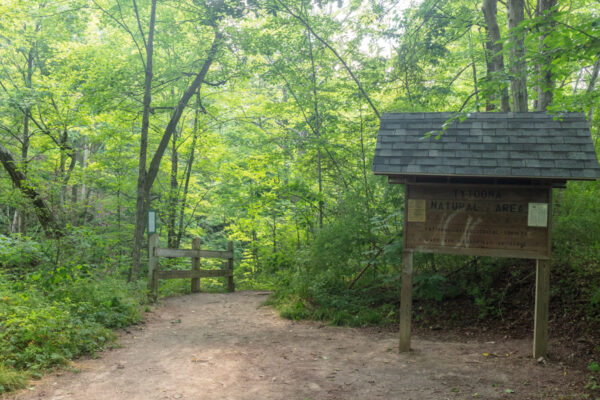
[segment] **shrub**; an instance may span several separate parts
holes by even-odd
[[[28,376],[24,373],[7,367],[0,363],[0,395],[7,392],[24,388],[28,380]]]

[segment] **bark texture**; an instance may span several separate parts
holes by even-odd
[[[482,9],[486,24],[487,39],[486,42],[486,49],[488,53],[487,62],[487,77],[489,81],[499,78],[502,75],[504,75],[504,65],[503,46],[501,42],[500,32],[497,20],[497,0],[484,0]],[[504,85],[501,85],[498,95],[487,96],[491,99],[486,102],[486,111],[493,111],[496,107],[492,100],[497,99],[499,94],[500,100],[500,111],[505,112],[510,110],[508,90]]]
[[[538,0],[536,10],[536,16],[547,19],[542,26],[539,45],[540,61],[536,66],[539,82],[537,88],[537,111],[546,111],[548,106],[552,103],[553,97],[553,91],[555,87],[555,80],[553,76],[551,67],[552,59],[544,42],[547,37],[555,25],[552,20],[552,15],[555,13],[554,8],[557,4],[557,0]]]
[[[516,112],[527,112],[528,108],[527,77],[524,40],[524,31],[518,28],[524,19],[524,0],[508,0],[508,25],[510,32],[510,37],[512,44],[510,47],[510,53],[511,91],[513,103],[513,110]]]

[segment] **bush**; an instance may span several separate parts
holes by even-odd
[[[7,392],[24,388],[28,382],[28,378],[27,374],[15,370],[7,367],[0,363],[0,395]]]
[[[39,243],[25,237],[15,236],[15,237],[0,235],[0,266],[2,269],[9,270],[19,273],[26,269],[30,269],[45,260],[45,256]]]
[[[24,371],[38,374],[45,369],[64,364],[70,359],[86,354],[92,354],[104,348],[115,336],[111,329],[123,327],[139,321],[141,317],[138,308],[144,293],[138,288],[107,277],[105,280],[81,279],[69,285],[58,286],[53,291],[45,291],[36,286],[37,281],[10,282],[0,275],[0,363],[7,372],[7,376],[12,376],[10,371],[17,373]],[[4,385],[6,391],[11,385]]]

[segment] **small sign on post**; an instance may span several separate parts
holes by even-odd
[[[156,211],[155,209],[151,209],[149,210],[148,211],[148,234],[150,235],[156,233]]]

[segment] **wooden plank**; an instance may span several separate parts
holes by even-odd
[[[233,252],[227,251],[197,250],[199,249],[178,249],[160,248],[155,249],[155,254],[160,257],[171,258],[185,257],[216,258],[221,258],[225,259],[229,258],[233,256]]]
[[[233,251],[217,251],[205,250],[201,250],[199,251],[201,259],[202,258],[218,258],[225,259],[232,258],[233,256]]]
[[[151,301],[156,302],[158,297],[158,278],[157,273],[159,269],[159,265],[158,258],[155,253],[155,251],[159,244],[159,236],[156,232],[149,237],[149,254],[148,277],[148,285],[150,292]]]
[[[158,274],[159,279],[188,279],[195,278],[218,277],[225,277],[233,275],[233,271],[224,269],[222,270],[202,270],[198,271],[186,270],[179,270],[159,271]]]
[[[161,248],[157,248],[155,251],[156,256],[161,257],[169,258],[186,257],[198,257],[198,250],[188,249],[179,249]]]
[[[407,247],[406,250],[423,253],[459,255],[480,256],[513,258],[532,259],[544,259],[546,260],[550,258],[547,254],[539,252],[529,251],[518,251],[497,249],[473,248],[450,248],[440,247],[436,248],[432,247]]]
[[[232,271],[231,275],[228,276],[227,281],[227,290],[230,292],[234,292],[235,288],[233,277],[234,260],[233,257],[233,242],[229,240],[228,245],[228,250],[232,255],[227,261],[227,270]]]
[[[535,304],[533,354],[534,358],[546,357],[547,353],[548,333],[549,296],[550,288],[550,260],[537,260],[536,271],[536,291]]]
[[[200,278],[191,278],[191,292],[196,293],[200,292]],[[196,272],[200,271],[200,257],[192,257],[192,271]],[[201,238],[194,238],[192,242],[192,249],[197,251],[200,250],[201,244]]]
[[[401,295],[400,316],[399,339],[399,352],[410,352],[412,305],[412,286],[413,264],[413,252],[405,250],[403,253],[402,270],[402,284]]]

